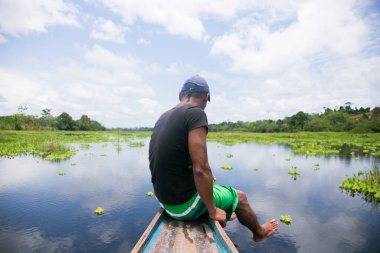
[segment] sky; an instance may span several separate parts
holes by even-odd
[[[194,0],[190,1],[172,0],[88,0],[77,1],[60,0],[0,0],[0,116],[16,114],[20,105],[27,107],[26,114],[41,115],[41,111],[47,107],[55,117],[66,111],[76,120],[84,114],[108,127],[152,127],[160,115],[178,103],[178,94],[185,80],[197,74],[203,76],[210,86],[211,100],[206,109],[209,123],[219,123],[225,121],[253,121],[267,119],[278,120],[301,111],[308,113],[322,113],[324,107],[335,108],[351,101],[353,107],[380,107],[380,2],[363,0],[282,0],[224,0],[212,1]]]

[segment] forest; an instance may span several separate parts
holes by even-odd
[[[42,116],[30,115],[26,115],[25,112],[27,108],[23,106],[19,106],[17,114],[6,116],[0,116],[0,129],[3,130],[68,130],[73,131],[77,130],[84,131],[102,131],[107,129],[103,125],[96,121],[91,119],[86,115],[82,115],[79,120],[74,120],[68,113],[64,112],[56,117],[51,114],[51,109],[43,109],[41,115]]]
[[[376,133],[380,132],[380,107],[352,108],[349,102],[342,106],[333,109],[325,107],[324,112],[311,114],[300,111],[293,115],[284,119],[272,120],[271,119],[248,122],[239,121],[235,122],[224,122],[216,124],[209,124],[209,132],[222,132],[226,131],[239,132],[255,132],[264,133],[287,132],[345,132],[368,133]],[[82,115],[78,120],[74,120],[68,113],[64,112],[56,117],[51,114],[51,109],[42,109],[41,116],[24,114],[27,108],[20,106],[17,114],[6,116],[0,116],[0,130],[68,130],[73,131],[77,130],[84,131],[98,131],[107,130],[101,123],[91,119],[86,115]],[[137,127],[133,128],[113,128],[109,130],[124,131],[151,131],[152,127]]]
[[[345,106],[341,106],[333,109],[325,108],[323,113],[310,114],[300,111],[293,115],[292,116],[277,120],[260,120],[252,122],[245,122],[241,121],[233,122],[224,122],[217,124],[209,124],[209,132],[233,131],[252,132],[258,132],[262,133],[271,132],[298,132],[302,131],[311,132],[352,132],[363,133],[380,132],[380,107],[376,107],[372,109],[370,107],[364,108],[352,108],[350,103],[346,103]]]

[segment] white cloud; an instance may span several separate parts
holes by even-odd
[[[158,1],[136,0],[129,1],[115,0],[98,0],[103,3],[103,4],[122,17],[125,23],[130,25],[134,24],[137,20],[141,20],[146,23],[152,24],[156,24],[162,27],[171,34],[183,36],[198,40],[207,40],[209,37],[205,29],[202,19],[212,16],[220,17],[226,19],[230,19],[234,17],[237,10],[241,4],[237,1],[227,0],[218,1],[218,4],[201,0],[191,1],[180,1],[176,0],[166,1]]]
[[[338,57],[360,53],[368,35],[368,29],[364,21],[357,16],[355,12],[355,2],[339,1],[309,1],[299,6],[295,19],[285,28],[281,27],[274,31],[269,21],[263,23],[261,19],[259,23],[254,18],[242,18],[234,25],[234,29],[215,39],[211,52],[214,55],[222,55],[226,56],[232,60],[232,70],[237,72],[250,73],[261,75],[276,74],[282,72],[296,64],[301,64],[304,62],[310,63],[313,57],[319,54],[327,54]]]
[[[0,3],[0,33],[14,36],[26,35],[33,32],[46,32],[47,26],[58,25],[65,25],[78,26],[79,24],[77,18],[77,7],[73,4],[64,2],[63,0],[54,0],[56,1],[44,0],[29,1],[27,0],[2,0]]]
[[[267,14],[258,21],[255,16],[245,17],[238,20],[231,30],[214,40],[211,52],[213,56],[225,56],[230,60],[232,72],[243,74],[240,78],[235,87],[237,101],[226,108],[226,113],[222,115],[214,113],[217,123],[229,117],[235,120],[279,119],[293,114],[301,110],[308,112],[321,112],[324,106],[334,107],[343,104],[348,101],[353,102],[355,106],[378,106],[380,92],[376,87],[380,80],[380,76],[376,70],[380,65],[380,57],[376,55],[371,56],[365,52],[368,46],[373,48],[374,39],[369,39],[376,33],[367,21],[358,15],[359,3],[355,1],[318,1],[310,0],[294,6],[294,10],[288,7],[281,13],[295,14],[292,19],[289,15],[285,18],[271,13],[281,12],[278,6],[271,8],[272,12]],[[290,22],[279,25],[276,19],[282,20],[286,19]]]
[[[0,94],[8,101],[0,103],[3,114],[14,114],[18,105],[25,104],[29,107],[28,114],[39,114],[42,108],[52,108],[54,113],[60,113],[66,111],[76,119],[82,114],[86,114],[104,124],[108,127],[125,126],[129,127],[153,125],[158,113],[162,108],[159,103],[153,97],[153,90],[144,80],[140,62],[131,56],[120,56],[102,47],[96,45],[83,52],[83,63],[75,62],[35,76],[27,76],[22,73],[5,69],[0,69],[0,83],[1,81]]]
[[[93,29],[90,35],[92,38],[107,41],[119,43],[124,43],[125,41],[124,37],[125,37],[126,28],[121,25],[117,24],[115,24],[112,20],[108,20],[101,18],[99,18],[94,22]]]
[[[0,34],[0,44],[8,42],[7,41],[7,39],[3,36]]]
[[[152,42],[143,38],[140,38],[137,42],[138,45],[147,46],[149,46],[151,43]]]

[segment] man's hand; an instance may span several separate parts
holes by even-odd
[[[215,208],[215,211],[209,212],[209,214],[210,218],[214,220],[219,222],[222,227],[225,227],[226,225],[226,212],[224,210],[217,208]]]

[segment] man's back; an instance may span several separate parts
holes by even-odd
[[[188,139],[188,134],[190,130],[200,127],[207,127],[208,124],[206,115],[202,109],[188,104],[181,104],[162,114],[153,130],[149,148],[149,155],[150,167],[155,193],[160,202],[165,204],[172,205],[182,204],[192,197],[196,192],[194,181],[191,161],[189,156]]]

